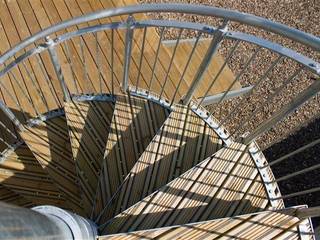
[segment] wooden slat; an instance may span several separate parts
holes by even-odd
[[[32,153],[26,145],[20,145],[17,149],[8,156],[6,158],[0,165],[0,181],[2,185],[8,188],[27,199],[36,205],[42,205],[49,204],[66,208],[64,199],[61,195],[59,190],[52,181],[45,170],[41,166],[35,158]]]
[[[138,159],[144,151],[165,120],[168,114],[167,110],[155,103],[144,99],[131,96],[118,96],[116,102],[114,113],[112,120],[110,132],[105,153],[105,157],[96,196],[95,207],[93,210],[93,216],[97,217],[110,200],[113,195],[119,187]]]
[[[34,204],[20,195],[0,184],[0,201],[15,205],[17,205],[23,207],[30,207],[34,206]]]
[[[235,143],[225,147],[212,157],[210,157],[144,199],[118,215],[110,221],[103,230],[103,232],[112,233],[139,230],[181,224],[218,218],[234,216],[236,209],[232,209],[235,204],[242,204],[242,202],[250,202],[261,198],[261,196],[251,195],[244,195],[249,189],[250,184],[254,181],[254,184],[263,186],[258,172],[253,161],[247,151],[245,146],[241,144]],[[266,191],[259,206],[254,211],[261,211],[270,205]],[[251,213],[252,208],[245,209],[237,214],[244,214]]]
[[[81,198],[80,197],[79,188],[76,182],[77,177],[70,144],[66,120],[64,116],[60,116],[46,121],[47,122],[41,122],[37,125],[32,127],[26,127],[25,131],[19,132],[22,138],[28,146],[42,167],[46,170],[48,174],[59,189],[61,193],[67,201],[68,204],[72,210],[82,214]]]
[[[98,221],[102,223],[141,200],[148,195],[157,190],[175,178],[179,176],[203,160],[215,153],[222,146],[222,142],[218,137],[213,130],[208,127],[204,121],[193,113],[192,110],[184,106],[177,105],[175,109],[171,114],[157,134],[141,156],[125,180],[111,204],[107,207],[105,215]]]
[[[223,57],[217,52],[213,57],[211,62],[200,84],[200,87],[197,89],[196,94],[199,97],[205,93],[220,69],[223,65],[224,61]],[[185,82],[191,83],[196,73],[197,69],[201,62],[205,54],[209,47],[211,40],[200,40],[195,50],[195,51],[185,75]],[[208,91],[208,95],[213,95],[227,90],[235,78],[230,68],[226,65],[209,92]],[[189,41],[185,42],[180,42],[176,50],[176,59],[175,63],[181,72],[182,72],[186,64],[193,47],[193,43]],[[172,54],[175,46],[165,46],[165,48],[169,53],[170,57]],[[242,87],[237,81],[231,89],[232,90],[238,89]]]
[[[78,174],[81,190],[83,194],[84,206],[88,214],[90,214],[94,200],[95,193],[98,183],[99,175],[101,170],[111,122],[113,113],[114,103],[105,101],[72,101],[65,103],[65,112],[69,129],[69,134],[72,148],[73,156],[76,166],[76,170]]]
[[[296,208],[289,208],[277,211],[271,211],[239,216],[231,218],[227,218],[195,223],[162,228],[111,235],[101,236],[97,239],[101,240],[105,240],[109,239],[114,240],[119,239],[123,240],[146,239],[205,239],[300,239],[299,225],[306,224],[295,216]],[[303,232],[304,239],[313,239],[313,233],[311,232]]]
[[[0,44],[0,51],[4,52],[27,37],[41,30],[59,22],[78,16],[104,9],[123,6],[138,3],[134,0],[118,1],[104,1],[96,0],[92,1],[74,0],[67,1],[63,0],[52,1],[48,0],[35,0],[31,1],[0,1],[0,20],[4,31],[3,40]],[[66,83],[72,93],[76,92],[74,85],[74,76],[76,81],[76,85],[80,92],[98,91],[100,86],[98,79],[102,78],[102,88],[104,92],[109,92],[111,87],[111,59],[111,31],[106,31],[98,34],[99,42],[96,46],[94,34],[83,35],[83,48],[86,66],[88,73],[85,77],[79,37],[68,42],[74,72],[72,74],[67,58],[67,48],[58,46],[57,50],[63,74],[65,75]],[[47,53],[40,54],[40,60],[52,85],[46,82],[35,56],[26,61],[26,65],[35,81],[37,86],[34,85],[22,65],[13,70],[16,77],[22,84],[32,102],[29,103],[21,92],[19,85],[13,81],[12,76],[5,76],[7,83],[12,90],[13,95],[17,97],[18,101],[29,114],[34,115],[32,105],[36,106],[40,112],[46,111],[43,99],[48,103],[48,109],[53,109],[59,105],[56,100],[62,100],[61,88],[58,81]],[[154,28],[149,28],[147,34],[139,87],[148,88],[152,73],[152,69],[159,36]],[[164,96],[170,98],[173,94],[182,73],[183,64],[187,60],[186,55],[191,51],[190,46],[185,47],[186,43],[182,43],[178,50],[169,74]],[[125,30],[116,30],[114,37],[115,48],[114,57],[114,77],[117,91],[123,76],[123,70],[125,46]],[[154,79],[152,90],[159,92],[164,83],[167,69],[173,52],[165,46],[161,44],[158,64],[155,70]],[[139,62],[141,50],[142,30],[135,30],[132,48],[132,53],[129,80],[131,84],[136,84],[139,68]],[[221,65],[222,59],[217,56],[212,63],[212,67],[208,68],[210,73],[201,84],[196,96],[202,96],[213,75]],[[217,84],[213,89],[214,92],[225,90],[230,83],[232,73],[228,68],[223,73]],[[192,80],[192,76],[187,74],[181,85],[176,100],[184,95]],[[100,23],[109,23],[113,21],[126,21],[126,16],[110,18],[79,25],[83,27]],[[198,66],[201,58],[204,54],[205,47],[200,46],[196,53],[196,58],[192,63],[188,72]],[[98,62],[96,58],[97,45],[100,53],[100,61],[101,75],[98,74]],[[145,14],[136,14],[136,19],[148,19]],[[59,32],[75,31],[79,27],[73,27]],[[12,108],[14,104],[9,101],[8,96],[4,96]],[[52,94],[51,86],[55,95]]]
[[[26,88],[24,81],[21,80],[21,76],[19,68],[12,69],[12,74],[13,75],[4,75],[1,79],[2,82],[5,87],[1,87],[1,96],[4,101],[8,107],[15,111],[20,110],[16,104],[16,100],[24,110],[30,114],[35,114],[32,107],[24,96],[20,88]],[[8,26],[8,23],[6,21],[3,23],[2,19],[6,19],[5,15],[4,17],[0,17],[0,30],[1,28],[0,35],[1,40],[0,47],[0,54],[2,54],[8,50],[14,45],[17,44],[16,39],[14,28],[10,27],[11,23],[9,18],[9,28],[5,28],[4,26]],[[20,83],[20,84],[14,81],[13,74]],[[5,9],[5,6],[1,6],[1,11],[3,11],[2,8]],[[20,114],[16,114],[17,117],[22,117],[18,115]],[[0,4],[5,4],[2,1]],[[14,98],[10,97],[10,94]]]
[[[48,109],[54,109],[58,107],[56,105],[47,83],[45,79],[38,63],[35,57],[31,57],[18,67],[22,78],[22,81],[26,83],[26,87],[32,100],[35,107],[42,113],[48,111]],[[4,29],[9,40],[11,45],[14,45],[18,43],[23,39],[27,38],[31,33],[22,13],[16,1],[3,1],[0,12],[0,17],[2,22],[6,27]],[[22,96],[18,96],[19,99]]]

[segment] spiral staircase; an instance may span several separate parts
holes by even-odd
[[[285,199],[318,192],[319,187],[282,195],[271,166],[320,143],[317,139],[270,164],[258,146],[259,139],[320,91],[320,65],[314,60],[286,47],[251,34],[228,30],[233,22],[252,27],[287,38],[317,52],[320,50],[320,39],[313,36],[268,20],[239,12],[205,6],[177,4],[151,4],[109,9],[70,19],[45,29],[24,40],[1,56],[0,86],[1,90],[0,117],[1,138],[0,185],[0,239],[208,239],[227,238],[252,239],[315,239],[311,218],[320,216],[319,206],[308,207],[305,202],[297,206],[287,206]],[[301,75],[310,79],[310,84],[291,96],[287,104],[275,108],[275,112],[258,123],[256,117],[263,104],[253,109],[238,126],[232,128],[226,123],[235,120],[234,114],[248,104],[251,96],[267,81],[272,81],[270,75],[285,71],[283,64],[291,64],[293,71],[264,98],[268,104]],[[217,27],[194,22],[150,18],[150,13],[162,14],[168,12],[198,15],[217,19]],[[250,67],[264,50],[275,55],[262,60],[266,67],[260,67],[263,73],[256,76],[252,86],[242,87],[241,77],[250,75]],[[289,176],[281,176],[282,180],[318,169],[317,165],[297,171]],[[237,54],[245,56],[239,69],[232,68],[232,60]],[[172,40],[164,40],[167,29],[175,29],[176,37]],[[252,120],[258,124],[250,129],[245,123]],[[205,108],[209,106],[216,106],[218,110],[211,113]],[[183,39],[185,32],[192,33],[195,38]],[[242,44],[251,46],[245,48],[249,54],[240,49]],[[243,133],[235,131],[244,127]],[[237,104],[228,107],[229,102]]]

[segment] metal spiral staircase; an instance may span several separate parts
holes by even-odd
[[[110,9],[71,19],[48,28],[26,39],[0,56],[1,122],[0,201],[0,239],[136,239],[140,238],[193,239],[237,238],[246,239],[313,239],[315,236],[311,218],[320,215],[319,206],[308,207],[306,202],[296,206],[288,206],[285,199],[319,193],[319,185],[296,192],[283,194],[277,183],[318,169],[320,164],[313,165],[285,176],[273,177],[273,166],[320,143],[317,139],[269,163],[259,147],[268,131],[272,131],[297,109],[315,97],[320,89],[320,65],[314,60],[283,45],[261,38],[257,31],[276,35],[301,45],[316,53],[320,51],[320,39],[316,37],[268,20],[239,12],[205,6],[177,4],[149,4]],[[204,23],[150,18],[150,13],[162,14],[167,12],[211,18],[216,21],[216,27]],[[287,94],[298,78],[307,78],[309,84]],[[262,119],[257,116],[271,103],[273,109]],[[279,104],[276,98],[285,93],[288,102]],[[168,30],[176,34],[173,40],[164,40]],[[256,30],[252,33],[241,31],[243,25]],[[275,75],[282,78],[281,84],[272,84]],[[253,106],[247,115],[241,115],[245,106]],[[244,79],[249,79],[250,85],[242,87]],[[185,33],[195,38],[184,39]],[[257,102],[252,96],[261,96]],[[268,85],[269,92],[263,92]]]

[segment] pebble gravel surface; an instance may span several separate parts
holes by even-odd
[[[319,77],[304,70],[295,78],[281,90],[280,94],[270,99],[267,98],[280,88],[286,79],[293,75],[300,66],[293,61],[288,59],[283,59],[254,93],[249,97],[240,97],[231,101],[226,101],[221,107],[213,106],[207,107],[215,114],[219,113],[218,119],[223,120],[234,109],[238,110],[232,115],[232,120],[225,123],[232,134],[234,131],[238,137],[255,128],[283,106],[291,101],[296,95],[307,87]],[[251,14],[269,19],[320,37],[320,0],[252,0],[248,1],[238,0],[193,0],[191,1],[174,1],[175,2],[194,4],[199,4],[230,9]],[[264,149],[292,134],[312,119],[319,114],[320,98],[316,96],[269,131],[262,135],[258,140],[260,147]],[[229,27],[231,30],[240,31],[256,35],[277,43],[279,43],[313,59],[320,63],[320,52],[317,52],[312,49],[275,34],[269,33],[259,29],[242,25],[232,22]],[[275,60],[277,56],[270,51],[263,49],[258,53],[256,58],[240,78],[239,80],[242,86],[254,85],[266,70],[270,63]],[[237,53],[231,59],[228,64],[235,74],[239,73],[244,66],[246,61],[258,49],[251,45],[241,43],[238,48]],[[221,21],[214,18],[202,17],[191,15],[164,13],[166,14],[153,14],[152,17],[160,19],[175,19],[206,23],[212,26],[217,26]],[[221,45],[219,52],[225,57],[233,43],[230,41],[224,41]],[[175,39],[177,36],[177,29],[173,29],[165,32],[165,39]],[[140,0],[141,3],[173,3],[173,1],[147,0]],[[195,36],[195,32],[185,31],[182,38],[190,38]],[[236,108],[241,100],[244,106],[240,110]],[[250,114],[255,116],[250,119]]]
[[[283,82],[295,73],[300,66],[290,59],[282,59],[277,66],[254,93],[249,97],[240,97],[231,101],[226,101],[221,107],[209,106],[210,110],[221,120],[225,119],[233,110],[232,120],[224,123],[231,133],[235,132],[238,137],[255,128],[283,106],[288,103],[300,92],[306,88],[314,81],[320,81],[319,77],[304,70],[288,84],[282,88]],[[320,0],[194,0],[190,1],[175,1],[185,3],[200,4],[231,9],[263,17],[320,37]],[[263,150],[265,155],[270,162],[320,138],[320,98],[319,93],[304,105],[259,138],[258,143]],[[272,166],[272,170],[277,178],[320,164],[320,144],[313,147]],[[231,23],[230,28],[236,31],[241,31],[256,35],[290,48],[320,63],[320,53],[302,45],[274,34],[269,33],[254,28]],[[316,167],[315,169],[291,178],[279,182],[280,192],[284,195],[318,187],[320,182],[319,178],[320,170]],[[242,86],[254,85],[273,60],[278,56],[268,50],[259,50],[256,59],[239,80]],[[257,49],[250,44],[239,44],[239,53],[232,57],[228,64],[235,74],[239,73],[244,66],[246,61]],[[306,203],[310,206],[320,206],[320,192],[315,192],[284,200],[287,207]],[[220,22],[215,19],[210,19],[206,17],[180,15],[175,14],[152,15],[157,18],[176,19],[207,23],[216,27]],[[225,57],[233,43],[227,41],[222,43],[219,52]],[[166,31],[166,39],[175,39],[177,35],[177,30]],[[162,2],[168,3],[173,1],[141,0],[141,3]],[[319,232],[320,218],[313,219],[314,225]],[[185,38],[195,37],[194,33],[190,32],[184,35]],[[273,99],[268,97],[278,90],[282,89]],[[248,117],[252,115],[252,119],[247,121]]]

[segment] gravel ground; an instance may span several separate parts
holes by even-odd
[[[241,107],[241,111],[237,111],[232,117],[232,121],[225,123],[231,132],[238,129],[240,125],[244,126],[235,133],[239,136],[257,127],[261,122],[269,117],[284,105],[290,102],[291,99],[308,86],[317,78],[315,76],[304,71],[282,90],[280,94],[272,99],[268,104],[264,104],[267,100],[267,96],[272,94],[288,78],[292,75],[299,66],[291,60],[285,59],[280,62],[271,74],[260,86],[251,97],[246,97],[243,101],[245,106]],[[201,4],[231,9],[252,14],[285,24],[289,26],[315,35],[320,36],[320,0],[267,0],[260,1],[254,0],[250,1],[232,0],[194,0],[190,1],[174,1],[195,4]],[[258,142],[263,150],[272,144],[280,141],[297,130],[301,124],[310,121],[319,111],[320,102],[317,96],[310,101],[261,137]],[[231,23],[230,28],[233,30],[247,32],[281,44],[289,47],[320,62],[320,54],[306,47],[274,34],[267,33],[267,32],[250,27],[240,25],[235,23]],[[258,54],[255,60],[239,80],[242,86],[246,86],[255,84],[258,78],[267,68],[270,62],[276,59],[276,55],[270,51],[262,50]],[[240,72],[244,66],[245,62],[256,49],[251,45],[241,43],[235,55],[228,64],[235,74]],[[168,14],[152,15],[152,17],[163,19],[175,19],[202,22],[215,26],[220,22],[216,19],[191,15]],[[224,119],[232,109],[237,109],[238,105],[242,98],[235,100],[225,102],[220,109],[215,106],[208,107],[215,114],[219,113],[220,119]],[[232,41],[224,41],[219,50],[225,57],[233,43]],[[165,38],[170,39],[174,39],[177,35],[177,30],[173,30],[165,32]],[[254,118],[243,125],[243,120],[247,118],[255,110]],[[144,0],[140,0],[141,3],[162,2],[171,2],[173,1]],[[185,32],[183,37],[195,37],[195,32]]]
[[[275,92],[287,78],[297,70],[299,66],[291,60],[285,59],[274,69],[252,96],[235,99],[226,102],[220,107],[212,106],[208,107],[220,120],[225,118],[234,108],[237,112],[231,117],[232,121],[226,122],[227,127],[232,133],[241,125],[243,129],[236,132],[239,136],[257,127],[261,122],[269,117],[288,102],[319,77],[304,71],[284,88],[281,93],[262,107],[268,96]],[[252,14],[285,24],[316,36],[320,36],[320,0],[252,0],[248,1],[238,0],[193,0],[179,2],[201,4],[232,9]],[[264,152],[268,160],[272,161],[308,143],[320,138],[320,100],[319,94],[258,139],[258,143]],[[277,178],[320,163],[320,148],[319,144],[280,163],[271,167]],[[320,62],[320,53],[284,38],[252,28],[232,23],[230,27],[234,30],[247,32],[281,44],[297,51]],[[318,169],[278,183],[282,194],[287,194],[313,188],[319,186],[319,178],[320,170]],[[239,80],[243,87],[255,84],[258,78],[276,58],[275,54],[263,49],[258,54],[254,62]],[[231,60],[228,64],[234,73],[239,73],[244,66],[246,61],[256,49],[248,44],[240,44],[238,53]],[[284,200],[287,206],[306,204],[310,206],[320,206],[320,192],[309,194]],[[184,19],[191,21],[204,22],[215,26],[220,22],[215,19],[202,18],[197,16],[188,16],[173,14],[154,15],[155,18]],[[219,50],[224,57],[234,42],[224,41]],[[165,38],[173,39],[178,35],[176,30],[166,32]],[[184,33],[184,37],[195,37],[194,32]],[[319,226],[320,218],[313,219],[315,227]],[[167,2],[171,1],[145,0],[139,2]],[[253,120],[243,121],[254,112]],[[244,104],[239,106],[241,100]]]
[[[320,117],[312,121],[307,125],[303,127],[292,135],[282,141],[275,144],[264,151],[265,156],[272,161],[293,151],[297,148],[301,147],[320,138]],[[283,161],[272,166],[273,172],[276,178],[290,174],[300,170],[314,166],[320,162],[320,143],[300,153],[290,157]],[[279,186],[283,195],[295,192],[298,192],[314,188],[319,186],[319,180],[320,170],[319,168],[279,182]],[[295,206],[303,204],[307,204],[309,206],[320,206],[320,192],[314,192],[316,193],[307,194],[296,197],[285,199],[286,206]],[[313,219],[315,227],[320,225],[320,217]]]

